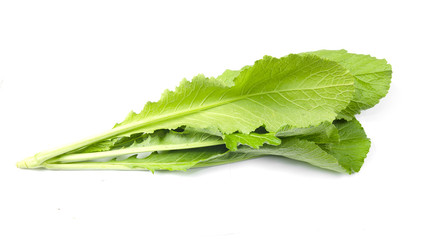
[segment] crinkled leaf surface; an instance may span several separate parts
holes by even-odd
[[[312,54],[335,61],[350,71],[355,76],[355,92],[354,97],[350,104],[341,112],[339,114],[338,118],[350,120],[361,111],[375,106],[379,101],[382,98],[386,95],[389,89],[392,75],[392,69],[385,59],[378,59],[369,55],[365,55],[349,53],[344,50],[322,50],[318,51],[312,52],[306,54]]]

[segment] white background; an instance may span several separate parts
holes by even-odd
[[[417,1],[209,1],[0,1],[0,239],[334,239],[422,239],[423,214],[422,179],[423,174],[421,109],[422,99],[422,13]],[[333,173],[282,158],[263,158],[222,166],[185,172],[159,172],[154,175],[148,172],[102,171],[60,171],[22,170],[15,167],[16,162],[39,151],[70,142],[108,129],[123,119],[130,110],[140,111],[147,100],[157,100],[165,88],[173,89],[183,77],[191,78],[200,72],[215,77],[228,68],[237,69],[267,55],[278,57],[293,53],[323,49],[344,49],[351,52],[368,54],[389,60],[394,71],[390,93],[376,107],[358,116],[372,142],[371,150],[360,173],[349,176]]]

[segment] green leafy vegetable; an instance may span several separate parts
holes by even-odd
[[[103,133],[72,144],[39,153],[18,163],[21,168],[78,169],[171,170],[186,170],[190,168],[219,165],[267,155],[281,156],[309,163],[319,167],[339,172],[351,173],[359,171],[370,146],[370,142],[354,115],[375,105],[388,92],[392,68],[386,62],[366,55],[351,54],[343,50],[337,51],[320,50],[320,51],[290,55],[279,59],[267,56],[237,71],[227,70],[221,75],[215,78],[208,78],[201,74],[195,77],[191,81],[183,80],[175,91],[166,90],[158,102],[148,102],[140,113],[131,112],[122,123],[116,124],[114,128]],[[144,158],[137,154],[153,152]]]

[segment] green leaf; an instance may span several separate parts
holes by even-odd
[[[234,133],[235,134],[224,135],[224,141],[226,145],[227,148],[232,151],[236,151],[239,144],[240,145],[247,145],[250,147],[257,149],[262,146],[266,143],[270,145],[279,145],[282,141],[272,133],[267,133],[263,134],[253,133],[248,134]]]
[[[350,104],[343,111],[339,113],[338,118],[342,119],[351,120],[355,115],[360,113],[363,110],[368,109],[376,105],[379,101],[382,98],[386,95],[389,89],[392,75],[392,69],[385,59],[378,59],[369,55],[353,54],[343,50],[339,50],[335,51],[331,50],[322,50],[318,51],[306,53],[319,56],[330,60],[335,61],[350,71],[355,76],[355,92],[354,97]]]
[[[350,173],[359,171],[370,148],[371,142],[367,137],[365,132],[360,123],[355,119],[349,121],[341,120],[335,121],[334,124],[338,130],[340,137],[340,142],[336,144],[332,143],[325,146],[321,146],[324,150],[330,154],[338,159],[340,164]]]
[[[279,59],[268,57],[258,61],[254,65],[242,71],[234,81],[235,85],[230,88],[223,85],[220,81],[208,79],[201,75],[197,76],[190,82],[184,80],[174,92],[166,91],[159,102],[147,104],[140,114],[131,113],[117,128],[136,129],[132,132],[144,132],[148,133],[158,129],[173,129],[184,125],[195,128],[217,129],[224,134],[230,134],[237,131],[247,134],[264,125],[269,132],[274,132],[282,126],[289,125],[296,127],[306,127],[320,124],[321,122],[334,120],[338,112],[345,108],[352,98],[354,89],[353,85],[354,79],[345,69],[336,63],[313,56],[290,55]]]

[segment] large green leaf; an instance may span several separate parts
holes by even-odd
[[[354,97],[350,104],[341,112],[339,114],[338,118],[350,120],[361,111],[375,106],[379,101],[382,98],[386,95],[389,89],[392,75],[392,69],[385,59],[378,59],[369,55],[353,54],[343,50],[322,50],[308,53],[334,61],[335,61],[350,71],[355,76],[355,92]]]
[[[339,111],[345,108],[352,98],[354,89],[354,79],[343,67],[332,61],[325,60],[315,56],[290,55],[279,59],[268,57],[258,61],[252,66],[240,72],[234,80],[234,87],[228,87],[221,81],[214,79],[208,79],[201,75],[194,78],[191,82],[184,80],[174,92],[166,91],[158,102],[153,103],[149,102],[139,114],[132,113],[121,123],[116,125],[116,128],[132,130],[125,133],[147,132],[148,133],[158,129],[173,129],[183,125],[195,128],[215,129],[225,134],[230,134],[236,131],[247,134],[264,125],[269,132],[275,132],[282,126],[288,125],[298,127],[306,127],[334,120]]]

